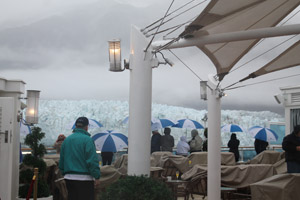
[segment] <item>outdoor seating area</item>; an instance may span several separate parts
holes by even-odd
[[[267,199],[259,196],[273,196],[267,192],[277,187],[279,195],[287,195],[285,189],[293,181],[300,181],[300,176],[296,175],[290,175],[286,174],[286,165],[284,161],[284,153],[275,151],[268,150],[261,153],[245,164],[239,164],[235,162],[233,153],[229,152],[221,152],[221,195],[222,199]],[[151,160],[150,177],[166,184],[172,191],[175,199],[205,199],[207,195],[207,152],[195,152],[186,157],[172,154],[171,152],[154,152],[151,156]],[[116,159],[112,165],[101,166],[101,173],[100,184],[96,191],[98,195],[110,185],[119,179],[127,175],[128,159],[128,154],[123,154]],[[66,193],[66,187],[63,178],[60,174],[57,165],[59,158],[59,154],[53,155],[45,155],[44,158],[48,167],[55,167],[48,173],[53,173],[52,178],[52,189],[60,199],[65,199]],[[287,184],[281,186],[281,179]],[[266,189],[261,190],[263,184]],[[289,188],[293,191],[293,186]]]

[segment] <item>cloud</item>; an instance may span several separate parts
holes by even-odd
[[[46,99],[68,99],[129,100],[129,89],[130,71],[126,70],[121,73],[108,72],[108,59],[107,40],[117,37],[121,38],[122,44],[122,58],[129,58],[130,24],[136,24],[142,27],[153,21],[159,16],[163,15],[165,10],[156,8],[158,6],[149,7],[143,6],[138,8],[125,4],[120,5],[108,0],[106,1],[98,1],[94,4],[82,6],[78,9],[70,11],[60,15],[52,16],[52,11],[47,14],[51,16],[27,25],[8,29],[0,31],[0,65],[1,75],[8,79],[22,79],[27,83],[26,88],[41,90],[41,98]],[[164,55],[175,63],[174,67],[163,65],[153,69],[153,86],[152,91],[153,102],[171,105],[190,107],[198,109],[205,109],[207,102],[200,100],[200,79],[207,80],[207,74],[216,74],[216,70],[207,56],[196,47],[171,50],[185,63],[182,63],[168,51],[163,51]],[[280,110],[281,106],[274,101],[273,95],[280,92],[279,87],[299,84],[299,77],[294,77],[273,82],[250,86],[234,90],[226,91],[229,95],[221,100],[223,108],[240,109],[244,108],[251,109],[275,109]],[[275,50],[244,66],[225,77],[221,84],[222,87],[234,83],[260,67],[281,51]],[[237,67],[283,40],[278,38],[265,40],[238,63]],[[250,84],[260,81],[278,78],[299,72],[299,68],[293,68],[250,80],[242,84]],[[108,6],[114,7],[115,13],[103,6],[106,2]],[[144,5],[152,4],[153,2],[147,1]],[[169,1],[163,4],[168,5]],[[102,12],[98,12],[101,7]],[[160,61],[162,59],[158,53]],[[30,2],[34,4],[35,0]]]
[[[57,0],[25,0],[27,1],[21,0],[1,0],[0,15],[0,24],[4,24],[8,27],[13,27],[14,24],[18,25],[36,21],[46,18],[55,14],[63,13],[67,10],[71,10],[80,6],[88,4],[92,2],[96,2],[98,0],[63,0],[65,1]],[[10,25],[9,23],[14,23]]]

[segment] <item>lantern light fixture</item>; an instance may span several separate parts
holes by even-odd
[[[108,40],[109,48],[109,58],[110,66],[109,70],[111,71],[118,72],[124,71],[126,67],[127,69],[129,68],[129,64],[128,61],[124,61],[124,68],[122,68],[121,57],[121,41],[118,39],[114,39],[109,41]]]
[[[38,115],[39,103],[40,91],[36,90],[27,90],[26,105],[27,103],[26,114],[26,122],[29,124],[37,124],[38,122]]]

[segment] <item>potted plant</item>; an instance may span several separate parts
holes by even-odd
[[[20,184],[19,191],[19,198],[26,198],[34,174],[33,169],[37,167],[39,171],[38,176],[38,190],[37,197],[45,199],[52,199],[52,196],[50,196],[50,191],[45,179],[46,164],[42,158],[46,152],[46,149],[44,145],[39,142],[45,137],[45,133],[38,127],[33,127],[31,134],[28,134],[23,142],[31,148],[31,154],[24,155],[23,161],[20,172],[19,180]],[[49,198],[43,198],[47,196]],[[33,191],[31,196],[32,198]]]
[[[123,178],[121,178],[116,182],[110,185],[100,196],[100,200],[163,200],[172,200],[172,193],[165,183],[145,176],[126,176]]]

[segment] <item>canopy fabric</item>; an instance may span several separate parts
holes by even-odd
[[[299,54],[300,50],[300,41],[297,42],[282,53],[270,62],[258,70],[250,74],[246,77],[240,80],[239,82],[241,82],[251,78],[255,78],[255,77],[263,75],[268,73],[273,72],[284,69],[297,66],[300,65],[300,58]]]
[[[241,1],[227,0],[212,0],[205,9],[185,30],[180,36],[183,37],[192,37],[196,38],[204,35],[215,34],[238,31],[248,30],[275,26],[294,9],[300,4],[300,0],[245,0]],[[220,82],[224,77],[241,58],[260,40],[256,39],[254,40],[250,40],[230,42],[226,43],[210,44],[202,46],[198,46],[211,60],[215,65]]]
[[[245,0],[237,2],[236,0],[221,0],[223,1],[215,0],[211,0],[211,1],[207,6],[195,20],[185,28],[184,32],[180,35],[181,37],[186,36],[204,27],[225,17],[229,15],[231,15],[243,9],[247,8],[263,1],[265,0]]]

